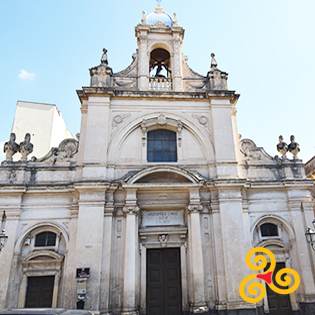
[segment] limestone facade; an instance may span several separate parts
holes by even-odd
[[[314,254],[304,236],[307,225],[313,220],[313,205],[310,192],[312,181],[306,178],[303,163],[298,158],[292,159],[271,156],[249,139],[239,139],[236,121],[236,104],[240,95],[227,88],[227,73],[219,70],[213,54],[208,74],[204,77],[192,70],[182,52],[184,29],[178,25],[177,17],[166,16],[161,7],[157,7],[155,14],[162,17],[156,21],[144,13],[141,22],[134,30],[139,45],[131,65],[117,74],[109,67],[105,49],[99,66],[90,69],[91,85],[77,91],[81,104],[82,120],[79,140],[67,139],[40,159],[17,161],[4,161],[0,168],[0,220],[10,239],[0,255],[0,308],[25,307],[29,300],[30,279],[53,277],[50,307],[76,308],[78,298],[78,284],[75,269],[90,268],[84,295],[85,308],[97,314],[153,314],[154,307],[165,307],[159,314],[262,314],[270,312],[270,305],[267,296],[258,304],[250,304],[240,299],[239,288],[241,281],[252,272],[245,263],[246,253],[255,246],[270,248],[279,262],[297,271],[302,279],[298,290],[288,296],[290,314],[310,314],[315,311]],[[150,272],[154,273],[149,259],[164,253],[179,253],[178,271],[180,291],[176,293],[179,300],[176,311],[164,301],[157,306],[150,306]],[[271,224],[276,227],[277,235],[265,236],[262,232],[263,224]],[[39,235],[45,236],[44,243],[40,243]],[[167,149],[161,149],[162,143],[167,143]],[[165,136],[167,141],[158,140]],[[51,234],[56,238],[50,241]]]

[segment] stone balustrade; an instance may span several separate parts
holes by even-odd
[[[149,78],[149,90],[162,91],[168,91],[172,90],[172,78],[166,78],[162,77],[156,78],[152,77],[154,78]]]

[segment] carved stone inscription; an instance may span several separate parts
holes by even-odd
[[[142,211],[142,226],[159,226],[178,225],[184,225],[184,210],[175,210],[173,211]]]

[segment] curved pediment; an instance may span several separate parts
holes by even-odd
[[[204,180],[200,174],[185,170],[175,166],[169,166],[158,165],[160,166],[155,166],[144,169],[139,171],[126,180],[126,184],[145,183],[185,183],[198,184]]]
[[[163,172],[158,172],[144,176],[135,182],[138,183],[191,183],[191,181],[187,178],[179,174],[169,172],[161,171]]]
[[[35,251],[23,258],[22,262],[25,263],[35,262],[52,261],[60,262],[63,260],[64,256],[57,253],[53,251],[47,250],[42,250],[40,251]]]

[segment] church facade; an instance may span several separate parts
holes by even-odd
[[[281,139],[278,147],[282,157],[272,157],[250,139],[240,139],[236,122],[236,106],[239,96],[227,86],[227,73],[220,70],[213,53],[209,72],[202,76],[189,67],[187,58],[182,52],[184,29],[178,25],[177,16],[171,17],[159,5],[150,15],[143,14],[141,21],[135,28],[138,48],[129,67],[115,74],[109,66],[105,48],[99,66],[90,69],[91,85],[77,91],[81,104],[81,128],[78,140],[66,139],[41,158],[26,158],[33,151],[28,136],[19,146],[13,138],[5,144],[7,158],[0,166],[0,212],[1,226],[9,237],[7,245],[0,254],[0,308],[21,307],[83,307],[97,314],[149,315],[158,314],[245,314],[311,314],[315,313],[314,254],[305,238],[305,230],[314,217],[310,191],[313,181],[306,179],[303,162],[298,159],[298,144],[293,139],[288,147]],[[271,250],[277,261],[276,269],[291,268],[298,272],[301,281],[297,291],[282,296],[268,289],[263,299],[256,303],[248,303],[240,297],[239,286],[243,279],[254,272],[246,265],[245,258],[248,251],[256,246]],[[23,161],[10,161],[17,150],[23,150]],[[287,157],[287,151],[293,153],[293,160]]]

